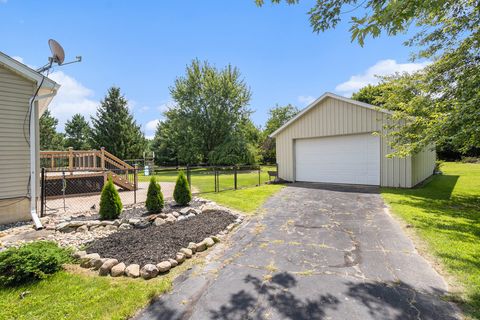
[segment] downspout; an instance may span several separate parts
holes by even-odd
[[[42,229],[43,227],[39,218],[37,214],[36,207],[36,201],[37,203],[36,194],[37,181],[36,158],[36,119],[38,108],[38,103],[36,100],[37,93],[30,100],[30,164],[30,213],[33,221],[35,225],[35,229],[38,230]]]
[[[35,225],[35,229],[38,230],[42,229],[43,227],[37,213],[36,207],[37,203],[36,194],[37,188],[37,178],[38,178],[36,162],[37,154],[36,155],[37,147],[36,139],[37,133],[37,126],[39,113],[38,102],[40,100],[48,98],[51,98],[56,95],[54,93],[38,96],[39,88],[35,95],[30,98],[30,213],[33,221]]]

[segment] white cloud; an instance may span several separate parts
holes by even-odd
[[[79,82],[74,78],[65,74],[61,71],[57,71],[50,74],[49,77],[56,82],[61,85],[61,87],[49,106],[49,110],[51,110],[52,115],[56,117],[59,121],[59,124],[56,130],[63,131],[65,122],[70,119],[74,114],[79,113],[83,115],[88,120],[90,120],[90,116],[94,115],[99,104],[99,102],[92,99],[94,92]]]
[[[406,72],[411,73],[420,70],[430,63],[430,61],[418,63],[397,63],[394,59],[379,60],[376,64],[368,68],[364,73],[351,76],[349,80],[336,86],[335,90],[345,96],[349,97],[354,92],[369,84],[376,84],[380,81],[377,76],[384,76],[391,75],[397,72],[401,73]]]
[[[300,96],[297,98],[300,103],[306,105],[308,105],[314,101],[315,101],[315,97],[311,96]]]
[[[173,107],[174,106],[174,102],[172,101],[168,101],[161,103],[157,108],[157,110],[161,112],[162,114],[166,111]]]
[[[144,126],[144,133],[146,138],[149,139],[153,139],[156,131],[157,126],[160,121],[160,119],[153,119],[155,120],[148,121]]]
[[[156,119],[152,120],[146,123],[145,128],[146,131],[155,131],[159,122],[159,119]]]

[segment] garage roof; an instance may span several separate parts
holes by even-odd
[[[370,109],[389,114],[393,114],[390,111],[383,109],[377,107],[369,104],[337,95],[333,93],[327,92],[321,96],[317,99],[311,103],[294,117],[288,121],[282,126],[270,135],[272,138],[278,135],[282,131],[293,123],[305,114],[311,109],[318,105],[322,101],[329,98],[340,100],[361,107]]]

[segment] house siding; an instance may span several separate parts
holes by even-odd
[[[384,127],[390,117],[387,113],[363,107],[341,100],[328,97],[318,102],[318,104],[289,125],[276,135],[276,148],[279,177],[288,181],[295,181],[295,174],[294,143],[296,139],[328,136],[370,133],[380,133],[381,144],[380,181],[381,186],[410,188],[417,182],[412,180],[413,170],[412,157],[400,158],[396,157],[390,158],[385,157],[392,152],[384,135]],[[425,161],[425,171],[415,169],[415,179],[423,179],[430,164],[431,156],[422,155],[415,158],[417,162]]]
[[[0,66],[0,175],[2,182],[0,185],[0,223],[8,221],[17,221],[19,216],[28,216],[28,199],[25,199],[28,193],[29,178],[30,170],[30,155],[28,142],[29,136],[29,123],[28,118],[29,100],[34,92],[34,82],[25,79],[1,65]]]

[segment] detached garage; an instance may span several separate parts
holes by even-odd
[[[434,173],[436,154],[432,147],[426,148],[416,155],[404,158],[387,158],[386,154],[392,153],[384,136],[381,134],[391,115],[389,111],[379,109],[371,105],[339,96],[331,93],[326,93],[311,104],[270,136],[276,138],[276,150],[279,178],[288,181],[295,181],[386,186],[410,188],[421,182]]]

